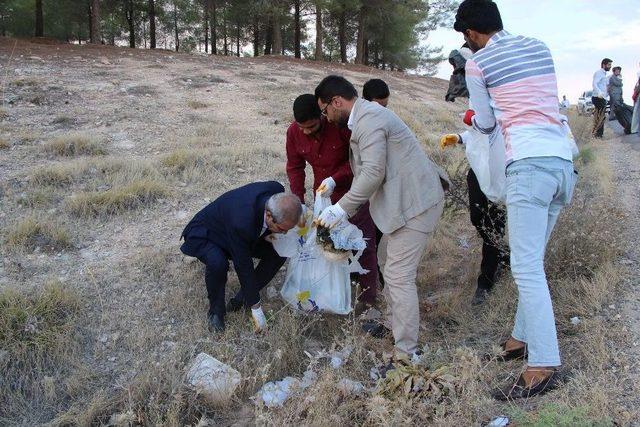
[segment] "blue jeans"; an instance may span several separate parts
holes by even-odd
[[[519,292],[518,304],[512,337],[528,344],[528,365],[534,367],[549,367],[561,365],[558,346],[553,308],[544,270],[544,257],[546,245],[562,208],[570,203],[577,178],[572,162],[556,157],[536,157],[515,161],[506,168],[506,193],[507,217],[511,255],[511,270]]]

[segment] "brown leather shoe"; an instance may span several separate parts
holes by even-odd
[[[554,369],[549,376],[542,380],[531,386],[527,387],[522,373],[519,377],[516,383],[494,391],[491,396],[495,399],[502,401],[539,396],[557,388],[560,386],[561,380],[559,371]]]
[[[501,354],[497,356],[497,360],[503,362],[514,360],[522,360],[528,357],[527,347],[526,344],[522,347],[510,350],[506,350],[506,346],[508,341],[508,339],[499,344],[503,351]]]

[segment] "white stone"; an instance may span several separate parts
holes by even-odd
[[[204,397],[212,403],[223,403],[230,400],[235,390],[241,381],[241,374],[236,370],[205,353],[199,353],[189,369],[187,375],[187,383],[196,390],[196,392]]]

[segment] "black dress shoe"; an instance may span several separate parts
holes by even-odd
[[[208,328],[210,332],[219,333],[224,332],[225,328],[224,317],[214,313],[215,314],[209,314],[208,317]]]
[[[496,390],[492,395],[494,399],[502,401],[539,396],[544,394],[559,387],[561,381],[560,374],[557,370],[553,370],[551,375],[532,387],[526,387],[522,374],[518,379],[518,381],[514,384],[501,389]]]
[[[226,306],[226,311],[229,312],[234,312],[238,311],[243,308],[244,304],[243,302],[236,299],[232,297],[229,301]]]
[[[384,338],[391,335],[391,330],[389,329],[379,322],[375,321],[365,322],[362,326],[362,330],[373,337],[378,338]]]

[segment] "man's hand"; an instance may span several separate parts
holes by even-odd
[[[252,319],[256,332],[263,331],[266,327],[267,322],[266,317],[259,303],[255,305],[251,307],[251,311]]]
[[[445,149],[446,147],[454,145],[460,142],[461,138],[459,135],[455,134],[447,134],[443,136],[442,136],[440,140],[440,147],[441,149]]]
[[[468,109],[465,113],[463,120],[464,123],[469,126],[472,126],[472,119],[475,114],[475,111],[470,109]]]
[[[318,218],[317,222],[318,224],[329,228],[334,226],[337,224],[347,216],[346,212],[342,208],[338,203],[335,204],[324,209]]]
[[[331,177],[326,177],[322,182],[320,186],[318,187],[317,192],[318,192],[324,197],[330,197],[334,190],[336,186],[336,184],[335,180]]]

